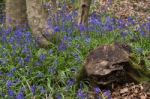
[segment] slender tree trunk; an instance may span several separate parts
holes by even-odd
[[[58,0],[51,0],[52,10],[51,16],[54,18],[52,18],[53,20],[53,25],[56,25],[57,23],[57,19],[56,21],[57,17],[56,19],[57,15],[57,2],[56,1]]]
[[[32,30],[33,34],[40,46],[41,47],[48,47],[50,44],[49,39],[50,35],[51,37],[52,31],[48,26],[47,21],[48,17],[48,13],[46,11],[43,6],[43,2],[40,0],[26,0],[27,8],[28,19],[28,23],[30,27]]]
[[[26,17],[27,19],[26,11],[26,1],[24,0],[7,0],[5,1],[6,7],[6,18],[5,22],[6,20],[6,25],[9,26],[14,27],[24,25],[27,21]]]
[[[88,19],[89,13],[91,2],[91,0],[82,0],[80,1],[79,12],[78,21],[78,25],[81,25],[87,28],[88,26]]]

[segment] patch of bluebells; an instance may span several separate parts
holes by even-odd
[[[87,93],[86,93],[81,89],[79,89],[77,93],[77,95],[78,99],[86,99],[87,97]]]
[[[118,19],[108,16],[103,21],[103,16],[94,13],[90,16],[89,21],[89,27],[87,28],[81,25],[79,27],[75,21],[75,17],[77,16],[77,11],[73,11],[72,13],[68,13],[66,6],[61,6],[60,10],[56,13],[57,17],[51,16],[48,21],[49,27],[53,29],[54,33],[60,33],[62,41],[57,45],[53,48],[47,50],[47,54],[41,54],[37,57],[37,53],[39,49],[35,40],[32,36],[32,33],[27,29],[17,27],[16,31],[11,28],[3,29],[5,28],[0,28],[0,52],[1,50],[0,59],[0,76],[4,79],[2,83],[6,92],[1,93],[3,97],[8,95],[17,99],[25,99],[25,98],[29,92],[25,93],[24,90],[30,90],[33,95],[38,95],[38,90],[42,94],[48,93],[50,89],[49,87],[53,88],[54,94],[61,88],[68,87],[70,88],[75,85],[76,81],[72,76],[71,73],[77,73],[79,69],[78,68],[81,64],[82,60],[81,55],[77,53],[73,50],[68,49],[75,48],[83,54],[82,47],[81,43],[84,43],[88,51],[88,47],[90,47],[93,39],[91,35],[86,36],[82,37],[82,33],[88,30],[90,33],[99,34],[111,33],[111,32],[115,31],[115,32],[119,30],[121,36],[125,38],[130,30],[127,32],[123,30],[128,30],[128,27],[133,26],[137,24],[133,18],[129,17],[127,18],[127,22],[121,19]],[[144,36],[145,34],[150,32],[150,22],[140,25],[137,30],[140,34],[140,35]],[[82,82],[79,89],[76,94],[79,99],[85,99],[87,96],[87,94],[84,90]],[[61,59],[59,61],[59,56],[67,56],[65,57],[72,56],[66,59],[71,61],[67,62],[63,62],[66,64],[61,65],[62,71],[59,66],[60,65]],[[27,86],[25,81],[29,81],[30,87],[31,89],[27,88],[23,90],[17,90],[23,86]],[[57,85],[58,82],[54,82],[54,79],[50,78],[50,76],[57,79],[61,79],[63,81]],[[48,85],[48,80],[46,79],[50,79],[50,84],[56,85],[56,89]],[[93,90],[98,94],[102,91],[98,87]],[[105,91],[103,94],[108,97],[111,97],[109,91]],[[62,99],[62,94],[58,93],[55,97],[58,99]],[[141,53],[144,51],[138,48],[137,52]],[[70,79],[66,79],[66,75],[71,75]],[[79,32],[81,33],[80,35],[74,35]],[[61,72],[65,72],[64,75],[61,75]],[[52,6],[44,5],[48,8]],[[44,84],[46,86],[38,88]],[[17,85],[17,88],[15,89],[12,88]],[[36,77],[41,78],[35,80]],[[52,22],[54,18],[55,22]],[[42,82],[37,84],[36,82]],[[57,47],[59,49],[56,51]],[[66,51],[66,53],[61,53]],[[34,83],[36,85],[31,85]],[[70,68],[69,70],[68,72],[68,68]],[[87,53],[89,52],[84,52]]]
[[[17,94],[16,99],[25,99],[24,93],[21,91]]]

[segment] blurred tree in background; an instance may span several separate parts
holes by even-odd
[[[88,25],[88,18],[91,1],[91,0],[53,0],[14,0],[7,0],[5,1],[6,9],[6,26],[13,27],[19,26],[23,26],[24,24],[28,24],[31,29],[33,33],[33,35],[41,47],[48,47],[50,44],[50,40],[52,37],[53,29],[49,27],[47,22],[48,18],[48,13],[49,7],[48,9],[46,8],[48,4],[52,7],[51,8],[50,10],[52,10],[50,14],[54,17],[57,17],[56,13],[59,8],[60,5],[58,5],[58,3],[61,4],[61,6],[67,6],[69,11],[71,8],[71,10],[78,9],[79,7],[78,25],[81,25],[87,27]],[[55,21],[54,19],[53,21]]]

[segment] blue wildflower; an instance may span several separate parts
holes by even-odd
[[[83,91],[80,89],[79,89],[77,93],[77,97],[80,99],[85,99],[85,95]]]
[[[74,85],[76,81],[76,79],[70,78],[67,82],[67,86],[70,87]]]
[[[81,25],[79,25],[79,28],[80,32],[85,32],[87,29],[85,26]]]
[[[54,28],[54,32],[60,32],[60,27],[59,26],[55,26]]]
[[[22,66],[24,66],[24,62],[23,58],[19,57],[18,59],[18,63]]]
[[[30,62],[30,58],[31,60],[30,56],[28,56],[23,60],[26,62]]]
[[[90,36],[86,36],[86,40],[85,38],[86,43],[90,43],[91,41],[91,40]]]
[[[119,19],[118,22],[118,27],[119,29],[123,29],[125,26],[125,22],[123,20]]]
[[[7,73],[7,76],[10,77],[14,77],[14,74],[12,73]]]
[[[3,74],[0,70],[0,76],[4,75]]]
[[[40,61],[44,61],[46,59],[46,55],[42,54],[41,54],[39,58],[40,58]]]
[[[128,22],[132,24],[130,25],[134,25],[135,24],[134,20],[130,17],[128,17]]]
[[[67,49],[67,45],[63,42],[62,42],[59,47],[59,50],[62,51],[66,50]]]
[[[94,90],[96,94],[99,94],[101,91],[99,87],[95,87]]]
[[[16,39],[12,36],[11,38],[10,36],[9,43],[12,44],[13,44],[15,40]]]
[[[8,95],[12,97],[16,95],[15,94],[13,90],[9,89],[8,90]]]
[[[21,91],[17,94],[16,99],[25,99],[24,93]]]
[[[42,86],[40,90],[43,95],[46,91],[43,86]]]
[[[107,96],[107,99],[113,99],[111,98],[111,94],[110,90],[107,90],[103,92],[103,94],[106,98]]]
[[[7,85],[6,83],[7,88],[10,88],[12,85],[13,87],[13,85],[12,81],[7,81]]]
[[[30,52],[30,50],[26,47],[25,46],[21,53],[24,54],[26,54]]]
[[[18,69],[15,67],[13,68],[12,68],[11,72],[13,73]]]
[[[31,87],[31,91],[34,96],[36,90],[36,86],[34,85],[32,86]]]

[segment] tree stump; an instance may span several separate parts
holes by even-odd
[[[117,85],[119,84],[123,84],[129,82],[143,83],[144,82],[150,82],[150,72],[147,68],[146,70],[146,66],[141,65],[135,54],[133,54],[130,46],[126,44],[122,44],[116,43],[117,44],[108,45],[104,45],[97,48],[91,51],[87,57],[87,58],[80,74],[81,80],[85,78],[88,78],[91,84],[102,86],[105,86],[113,84]]]

